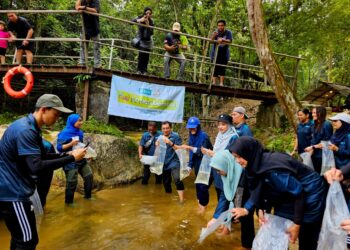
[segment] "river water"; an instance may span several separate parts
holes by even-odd
[[[194,185],[194,176],[185,179],[185,204],[179,204],[175,189],[172,194],[165,194],[162,185],[155,185],[153,176],[148,186],[141,185],[139,180],[135,183],[114,189],[104,190],[95,193],[96,200],[92,201],[84,200],[80,194],[76,193],[75,199],[77,207],[73,208],[64,206],[64,190],[55,188],[50,190],[44,216],[39,219],[39,237],[40,241],[37,249],[47,250],[58,249],[72,250],[79,249],[182,249],[240,249],[240,224],[234,225],[233,233],[223,236],[214,233],[201,244],[196,243],[201,230],[211,218],[216,205],[216,193],[212,186],[210,201],[207,211],[204,216],[197,214],[197,204]],[[0,223],[0,249],[9,249],[10,236],[2,220]]]

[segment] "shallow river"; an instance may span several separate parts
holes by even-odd
[[[153,176],[148,186],[142,186],[139,181],[133,184],[109,190],[100,191],[94,194],[97,200],[91,201],[84,200],[80,194],[76,193],[75,200],[78,206],[74,208],[64,206],[64,189],[52,189],[49,194],[45,214],[41,219],[39,227],[39,235],[40,241],[37,249],[49,250],[56,249],[63,250],[84,249],[240,249],[240,225],[234,225],[234,232],[227,236],[214,234],[210,236],[200,245],[196,244],[201,230],[211,218],[216,204],[216,197],[214,187],[211,188],[210,202],[206,214],[202,216],[197,214],[197,204],[194,186],[194,177],[190,176],[185,181],[185,204],[178,204],[176,191],[171,194],[165,194],[162,185],[155,185]],[[9,234],[2,220],[0,223],[0,249],[9,249]]]

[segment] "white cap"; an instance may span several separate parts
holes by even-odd
[[[343,122],[345,122],[349,124],[350,124],[350,115],[345,113],[339,113],[334,116],[329,118],[329,120],[330,120],[334,121],[339,120]]]
[[[181,27],[180,23],[176,22],[175,22],[172,27],[172,30],[175,31],[180,32]]]

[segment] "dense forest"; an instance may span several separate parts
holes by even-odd
[[[298,72],[298,79],[297,92],[299,97],[303,96],[311,89],[317,85],[319,80],[346,84],[350,84],[350,0],[264,0],[265,19],[273,51],[289,55],[300,56],[305,59],[300,61]],[[150,6],[153,10],[153,18],[157,27],[170,29],[174,21],[179,21],[182,26],[182,32],[208,38],[216,27],[216,21],[224,18],[227,22],[227,28],[233,32],[235,44],[253,47],[248,24],[246,1],[242,0],[176,0],[169,1],[159,0],[102,0],[101,5],[101,13],[112,17],[129,20],[141,14],[145,6]],[[136,52],[118,47],[130,47],[128,42],[136,35],[137,26],[100,16],[101,36],[107,40],[100,40],[107,45],[102,47],[103,64],[106,68],[109,62],[111,38],[120,39],[124,41],[115,41],[113,68],[128,71],[135,71]],[[81,28],[81,17],[76,14],[21,14],[30,20],[35,26],[35,37],[78,38]],[[35,63],[57,63],[76,64],[79,51],[79,42],[37,42],[35,54],[57,56],[53,58],[37,58]],[[0,2],[0,9],[70,10],[74,9],[75,1],[47,0],[13,0]],[[151,72],[161,74],[163,65],[162,48],[165,32],[155,29],[154,36],[156,48],[152,51],[160,55],[151,57]],[[231,60],[237,62],[259,66],[259,61],[254,50],[231,47]],[[189,38],[191,45],[188,58],[193,59],[195,54],[209,56],[208,43],[199,39]],[[293,75],[296,60],[283,56],[275,56],[285,75]],[[262,72],[249,71],[247,75],[238,70],[233,69],[231,74],[235,77],[230,81],[231,85],[239,84],[245,86],[241,82],[237,83],[236,78],[263,79]],[[204,68],[202,81],[207,83],[211,68]],[[196,66],[189,62],[187,68],[189,77]],[[6,20],[6,16],[2,13],[0,20]],[[60,56],[69,56],[69,58],[60,58]]]

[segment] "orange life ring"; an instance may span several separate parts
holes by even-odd
[[[21,65],[13,68],[8,71],[3,79],[4,89],[8,95],[9,95],[14,98],[22,98],[28,95],[31,91],[33,87],[34,83],[34,78],[32,74],[27,68],[23,67]],[[11,86],[11,81],[14,75],[16,75],[17,74],[24,74],[25,77],[27,82],[23,90],[17,91],[13,90]]]

